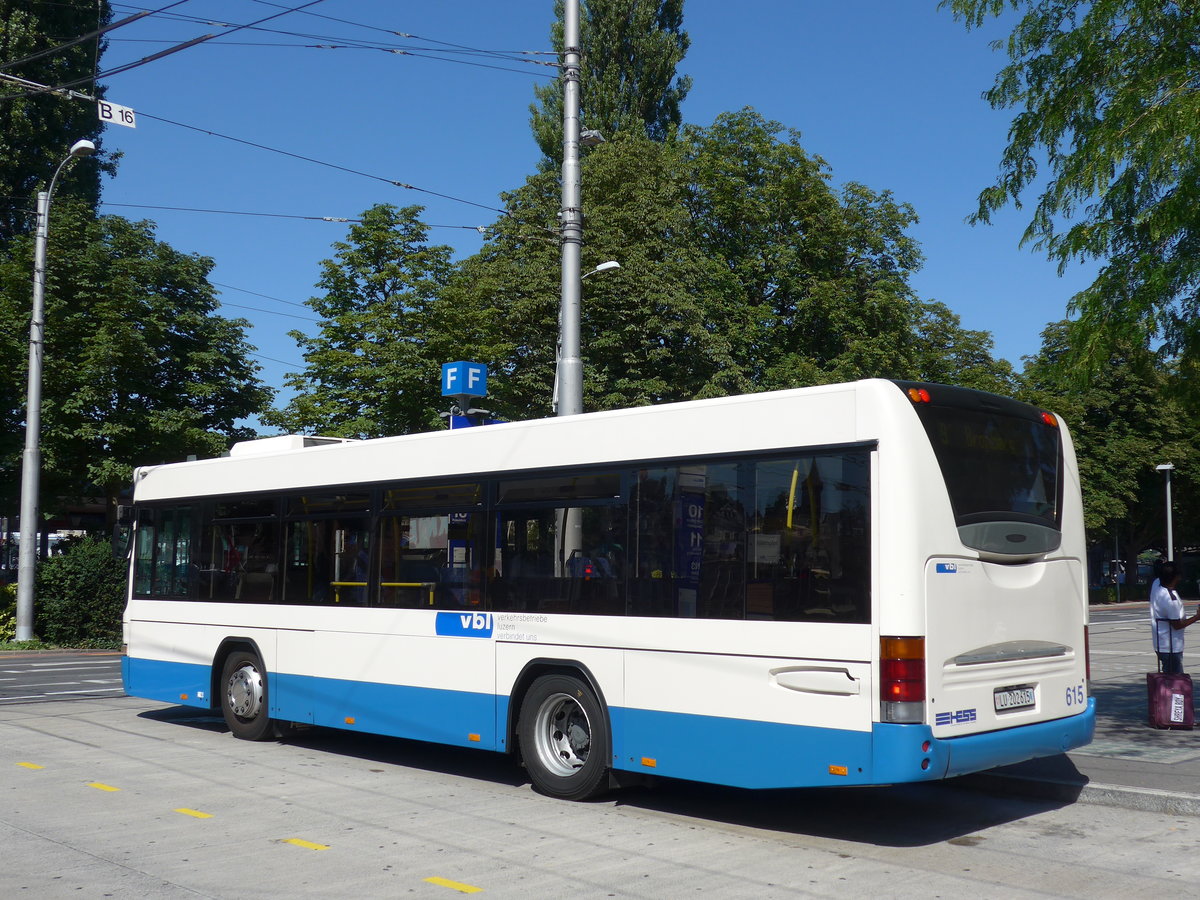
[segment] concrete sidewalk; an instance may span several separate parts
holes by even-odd
[[[1152,651],[1147,602],[1092,607],[1090,628],[1091,690],[1098,709],[1094,742],[1070,753],[1007,766],[957,780],[965,786],[1004,793],[1017,793],[1051,799],[1085,802],[1179,815],[1200,815],[1200,728],[1194,731],[1160,730],[1149,726],[1145,673],[1156,670],[1156,660]],[[1188,631],[1185,672],[1200,674],[1200,628]]]

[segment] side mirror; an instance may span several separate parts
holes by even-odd
[[[113,529],[111,540],[112,555],[114,559],[121,561],[127,560],[131,549],[133,530],[132,525],[123,525],[118,523]]]
[[[132,543],[133,527],[136,520],[136,508],[128,505],[118,505],[117,510],[116,523],[114,527],[111,540],[112,554],[114,559],[123,561],[128,559]]]

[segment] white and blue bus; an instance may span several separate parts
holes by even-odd
[[[241,444],[226,458],[140,468],[135,474],[130,590],[124,621],[124,684],[129,695],[221,711],[233,735],[253,741],[303,723],[516,754],[543,793],[571,799],[587,798],[632,776],[654,775],[751,788],[886,784],[940,779],[1076,748],[1092,739],[1095,706],[1088,691],[1086,561],[1078,474],[1069,434],[1057,416],[1008,398],[941,385],[868,381],[364,441],[279,436]]]

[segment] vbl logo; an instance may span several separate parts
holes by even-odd
[[[939,574],[956,574],[958,570],[957,564],[953,563],[936,563],[936,572]]]
[[[491,637],[493,633],[493,617],[491,613],[473,612],[438,612],[436,619],[436,634],[442,636]]]

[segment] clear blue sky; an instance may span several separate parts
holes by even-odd
[[[554,0],[327,0],[308,9],[358,26],[294,12],[260,26],[311,37],[243,30],[108,79],[108,98],[139,113],[137,129],[109,126],[104,147],[124,153],[117,178],[104,187],[105,211],[158,222],[158,237],[176,248],[212,257],[225,312],[248,319],[265,382],[276,387],[303,360],[287,330],[314,328],[312,312],[299,305],[313,294],[319,266],[348,225],[284,218],[141,209],[118,204],[353,218],[377,202],[426,205],[433,240],[453,245],[460,257],[478,250],[481,238],[471,227],[491,223],[493,211],[305,162],[150,118],[151,115],[496,208],[500,192],[514,188],[533,170],[539,156],[527,125],[534,84],[547,83],[553,69],[445,53],[446,43],[481,49],[549,51]],[[710,125],[717,114],[747,106],[801,133],[804,147],[830,164],[834,182],[857,181],[911,203],[921,218],[912,234],[921,242],[927,262],[914,281],[921,297],[943,301],[961,317],[964,327],[990,331],[997,354],[1021,368],[1021,357],[1037,353],[1044,325],[1064,317],[1069,298],[1090,280],[1093,269],[1076,267],[1061,277],[1037,250],[1018,248],[1025,213],[1006,210],[991,227],[966,225],[977,195],[994,178],[1009,115],[991,110],[980,97],[1004,59],[989,43],[1004,33],[999,26],[969,33],[933,0],[686,0],[685,23],[692,47],[679,70],[694,80],[683,111],[686,122]],[[111,69],[187,39],[228,29],[155,16],[113,32],[102,68]],[[170,13],[242,25],[280,11],[275,3],[191,0]],[[313,49],[299,45],[383,40],[422,55],[394,55],[376,49]],[[142,8],[113,2],[116,19]]]

